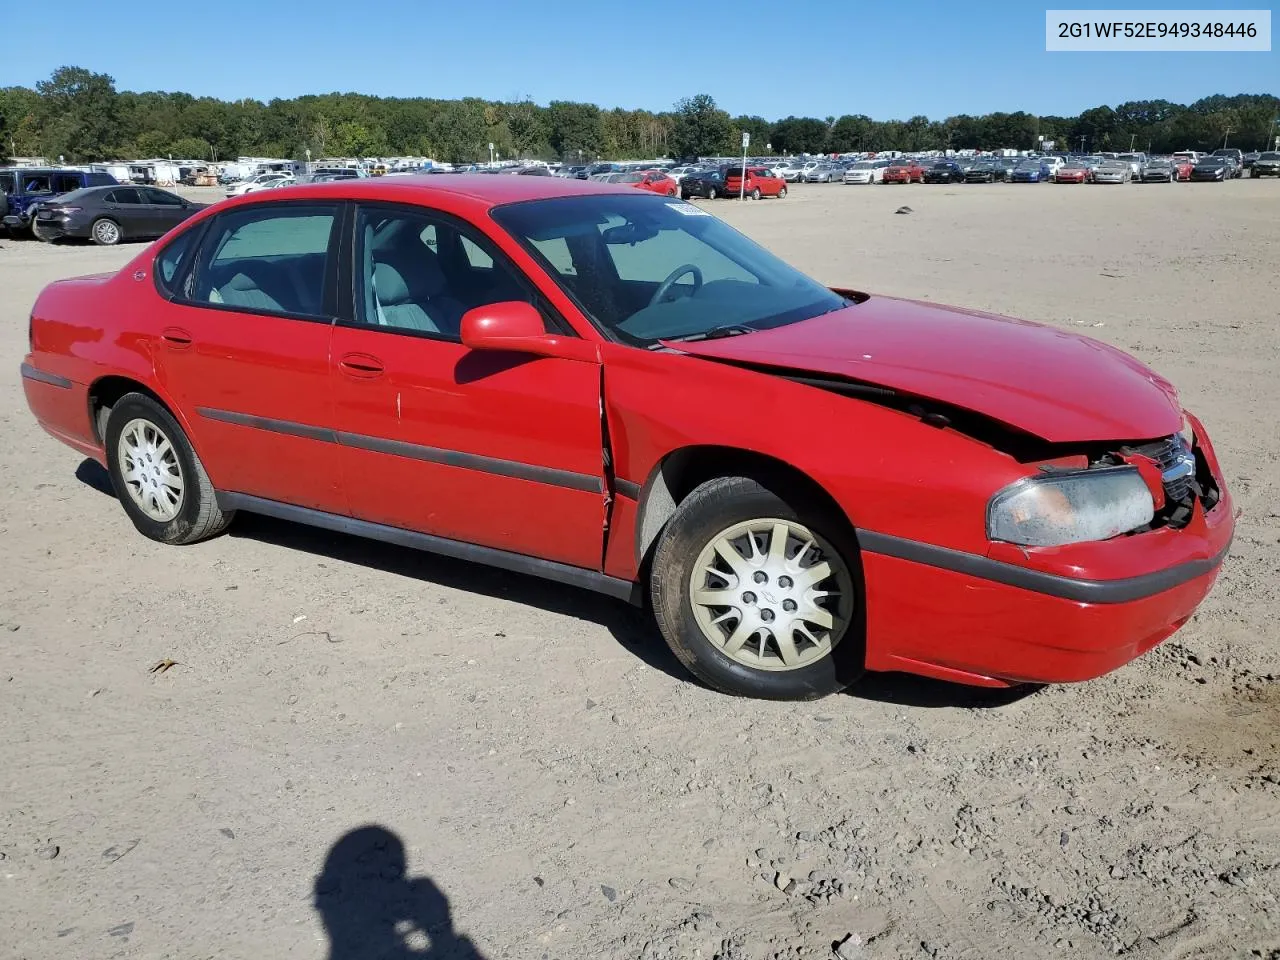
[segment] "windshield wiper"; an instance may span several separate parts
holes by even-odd
[[[755,328],[742,324],[725,324],[702,331],[682,336],[662,338],[675,342],[691,342],[718,339],[757,332]]]

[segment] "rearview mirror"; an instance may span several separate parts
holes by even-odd
[[[656,227],[642,225],[635,222],[627,222],[627,223],[606,229],[602,233],[603,242],[610,245],[634,244],[650,239],[657,235]]]
[[[531,304],[520,301],[506,301],[477,307],[466,312],[461,319],[460,334],[463,344],[473,350],[522,352],[547,357],[593,361],[597,358],[594,345],[577,338],[547,332],[543,317]]]

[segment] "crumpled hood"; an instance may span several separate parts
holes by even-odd
[[[1173,386],[1126,353],[1090,338],[1047,326],[975,311],[875,296],[863,303],[794,324],[734,337],[698,342],[670,342],[671,348],[697,356],[839,376],[935,400],[984,415],[1053,443],[1145,439],[1171,435],[1181,428],[1181,408]]]

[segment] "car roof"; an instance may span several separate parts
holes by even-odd
[[[493,206],[524,201],[609,193],[630,194],[633,188],[613,186],[596,182],[550,177],[499,176],[458,174],[444,177],[427,175],[400,176],[393,178],[363,178],[302,185],[270,191],[266,198],[260,193],[247,195],[250,200],[277,200],[322,197],[333,199],[404,201],[421,200],[425,197],[447,195],[479,202],[484,205]]]

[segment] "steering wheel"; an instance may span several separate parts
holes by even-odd
[[[678,267],[666,277],[655,292],[649,303],[650,306],[656,305],[664,300],[677,280],[688,273],[694,280],[692,293],[696,293],[703,284],[703,276],[701,270],[694,264],[685,264]]]

